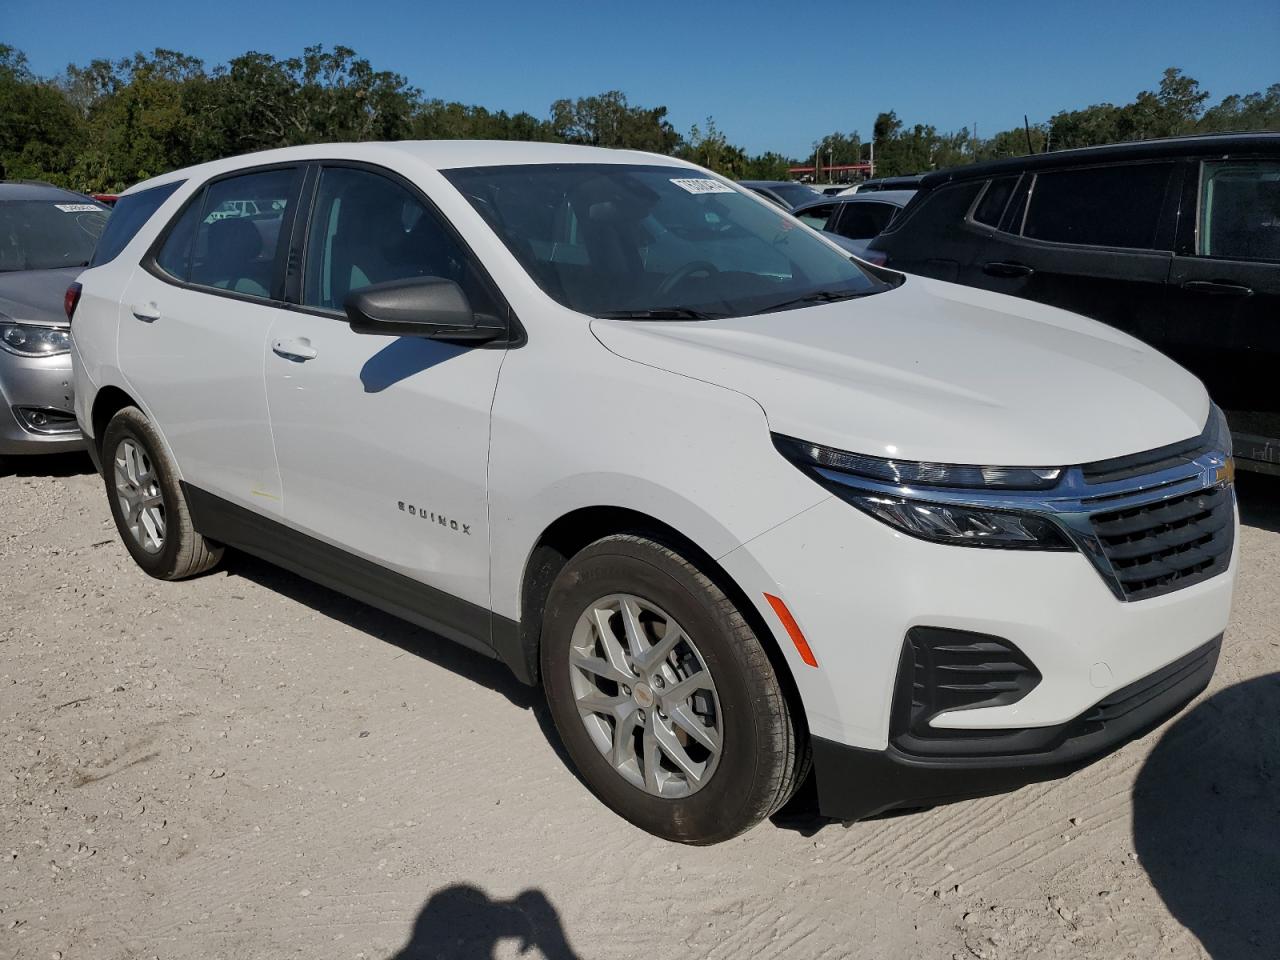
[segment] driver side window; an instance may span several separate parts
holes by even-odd
[[[461,243],[435,212],[409,190],[385,176],[363,169],[331,166],[322,171],[309,228],[303,277],[302,304],[340,313],[347,294],[373,284],[422,277],[438,277],[459,283],[477,314],[500,315],[486,281]]]

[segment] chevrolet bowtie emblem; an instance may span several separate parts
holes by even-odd
[[[1212,481],[1216,484],[1220,483],[1233,484],[1235,476],[1235,469],[1234,458],[1228,457],[1223,465],[1217,467]]]

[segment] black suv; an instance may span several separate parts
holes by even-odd
[[[899,270],[1028,298],[1093,317],[1154,345],[1198,375],[1230,417],[1240,467],[1280,474],[1280,394],[1272,380],[1280,363],[1280,134],[1262,133],[1174,138],[1066,151],[998,161],[925,175],[911,204],[870,246],[869,259]]]

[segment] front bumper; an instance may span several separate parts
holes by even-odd
[[[84,443],[75,421],[72,397],[72,373],[70,356],[66,354],[52,357],[22,358],[0,351],[0,455],[49,454],[83,449]],[[32,425],[30,417],[23,414],[22,410],[40,410],[70,416],[64,430],[56,425],[41,429]]]
[[[913,739],[910,750],[893,740],[885,750],[863,749],[816,736],[812,739],[813,761],[820,814],[834,819],[855,820],[896,808],[927,806],[1003,792],[1031,783],[1062,777],[1106,755],[1164,723],[1207,687],[1216,665],[1222,641],[1221,635],[1142,679],[1116,691],[1066,723],[1048,727],[973,731],[939,741],[935,751]],[[911,697],[909,686],[900,684],[896,697]]]

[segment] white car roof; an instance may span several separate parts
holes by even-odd
[[[234,156],[168,172],[130,187],[124,195],[177,180],[202,179],[251,166],[294,161],[343,159],[385,164],[409,158],[431,169],[440,170],[462,167],[563,163],[593,163],[663,165],[697,170],[701,168],[669,156],[638,151],[541,142],[465,140],[405,141],[387,142],[344,142],[281,148]]]

